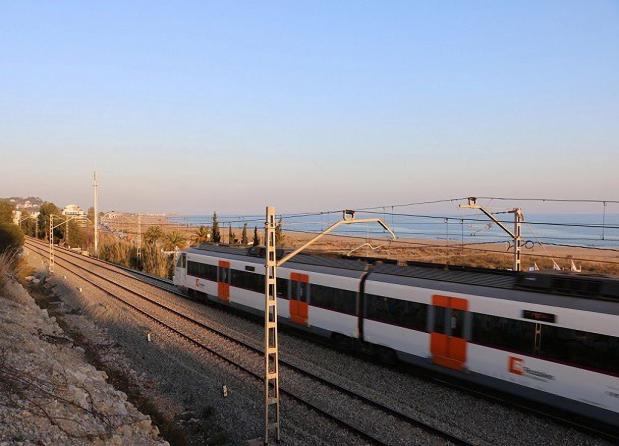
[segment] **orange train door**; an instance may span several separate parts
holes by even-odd
[[[466,363],[467,345],[465,334],[465,316],[468,311],[468,302],[466,299],[437,295],[433,295],[432,300],[434,315],[431,334],[431,348],[432,360],[435,364],[458,370],[464,369]]]
[[[226,261],[218,261],[218,297],[221,301],[225,302],[229,302],[230,290],[230,262]]]
[[[309,278],[307,274],[291,273],[290,277],[291,281],[291,293],[289,302],[290,318],[293,322],[302,325],[308,325],[308,310]]]

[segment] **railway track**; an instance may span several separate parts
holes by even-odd
[[[244,335],[232,336],[202,321],[197,320],[187,312],[147,295],[144,284],[183,297],[187,296],[173,289],[171,282],[59,248],[55,249],[56,265],[76,276],[155,323],[162,328],[261,383],[263,379],[261,367],[263,359],[262,349],[243,339]],[[342,427],[370,444],[412,444],[417,436],[424,436],[419,440],[425,444],[432,438],[446,444],[465,445],[474,444],[469,441],[442,430],[430,424],[381,402],[318,375],[280,357],[280,372],[282,379],[280,390],[283,395]],[[367,414],[368,420],[385,419],[397,424],[397,430],[409,434],[404,442],[389,438],[389,432],[381,433],[380,423],[372,423],[372,429],[367,428],[370,423],[365,423],[358,417],[362,413]],[[349,406],[349,412],[356,415],[353,419],[335,414],[333,409],[315,395],[327,395],[327,401],[340,406]],[[30,249],[45,258],[48,245],[28,238],[25,245]],[[115,274],[136,282],[134,286],[124,285],[113,279]],[[485,442],[478,438],[475,444]],[[389,425],[389,431],[393,431],[393,425]],[[223,342],[227,348],[221,348]],[[94,265],[99,271],[93,270]],[[211,337],[206,339],[205,334]]]

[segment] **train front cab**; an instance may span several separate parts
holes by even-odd
[[[173,283],[180,288],[185,289],[186,287],[186,274],[187,270],[186,268],[187,264],[186,253],[181,253],[176,262],[174,274],[173,279]]]
[[[456,370],[465,370],[467,361],[467,339],[470,333],[470,318],[468,301],[464,299],[442,295],[432,295],[432,311],[430,317],[430,350],[432,362],[437,365]]]

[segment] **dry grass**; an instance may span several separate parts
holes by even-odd
[[[18,268],[19,258],[18,251],[14,250],[6,250],[0,254],[0,289],[2,289],[6,280],[11,277],[14,276]]]
[[[496,269],[506,269],[513,267],[513,253],[507,249],[507,243],[496,243],[481,245],[461,245],[457,242],[448,242],[426,239],[410,239],[394,241],[356,237],[328,235],[312,246],[312,252],[345,255],[351,252],[356,256],[396,259],[400,262],[416,261]],[[542,270],[552,270],[554,261],[565,270],[569,270],[572,259],[582,272],[615,276],[619,276],[619,252],[575,247],[536,246],[524,248],[522,252],[522,266],[524,271],[536,265]],[[298,248],[316,234],[310,234],[284,231],[284,248]],[[169,226],[163,226],[167,231],[176,230],[184,234],[189,240],[196,229],[181,225]],[[148,223],[142,222],[142,231],[146,230],[149,225],[168,224],[163,217],[151,218]],[[228,241],[228,228],[222,225],[221,230],[223,244]],[[241,239],[241,228],[233,228],[233,234],[237,239]],[[248,235],[251,243],[253,235],[253,226],[249,226]],[[259,235],[262,241],[263,229],[259,228]]]

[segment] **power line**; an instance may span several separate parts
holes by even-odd
[[[369,207],[361,208],[356,208],[357,211],[364,211],[368,210],[381,209],[402,207],[406,207],[418,205],[423,205],[445,203],[450,202],[461,201],[467,199],[467,196],[462,198],[455,198],[435,200],[414,202],[401,204],[394,204],[378,206]]]
[[[478,196],[475,198],[481,199],[485,199],[507,201],[526,201],[549,202],[557,202],[580,203],[594,203],[601,204],[608,203],[619,204],[619,200],[608,200],[586,199],[566,199],[544,198],[524,198],[502,197],[498,197]]]
[[[547,222],[523,221],[522,224],[555,226],[566,227],[578,227],[615,229],[619,229],[619,226],[611,225],[576,223],[563,223]],[[468,217],[438,216],[413,214],[399,213],[395,213],[392,215],[405,216],[413,218],[439,219],[444,220],[455,220],[470,221],[477,222],[488,223],[488,220],[484,219],[477,219]],[[384,213],[372,211],[364,211],[365,213],[372,214],[384,214]],[[503,223],[514,223],[510,220],[497,220]]]
[[[619,264],[619,262],[608,260],[595,259],[571,257],[565,257],[540,254],[535,254],[523,252],[523,255],[544,258],[558,258],[598,263]],[[420,246],[428,248],[461,249],[462,245],[458,244],[450,245],[441,245],[418,242],[419,241],[410,241],[398,240],[397,243],[402,244]],[[476,248],[465,247],[464,249],[486,253],[507,254],[511,255],[511,253],[506,251],[491,250]],[[334,234],[331,234],[326,237],[340,237],[358,239],[366,239],[366,237]],[[288,232],[302,233],[315,235],[319,233],[314,231],[290,230]],[[390,246],[389,249],[406,249],[406,247],[398,246]],[[594,249],[598,248],[589,248],[577,246],[577,248]],[[611,249],[613,251],[619,251],[619,250]]]

